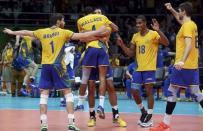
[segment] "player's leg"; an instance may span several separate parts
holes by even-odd
[[[90,118],[87,125],[89,126],[87,127],[92,127],[96,125],[96,121],[95,108],[95,92],[96,84],[94,79],[93,81],[90,76],[90,78],[91,80],[89,80],[88,85],[88,96],[89,108],[89,112]]]
[[[49,93],[49,89],[53,89],[52,88],[54,85],[52,80],[52,76],[53,78],[51,71],[52,73],[52,66],[50,65],[42,65],[41,75],[40,77],[39,88],[41,89],[40,98],[40,113],[41,127],[41,131],[47,131],[48,129],[48,125],[47,110],[47,106]]]
[[[176,98],[177,98],[176,94],[178,90],[178,88],[183,87],[190,87],[191,85],[199,87],[198,85],[199,83],[199,75],[197,70],[189,70],[184,69],[178,70],[174,68],[173,69],[171,77],[171,83],[169,89],[169,90],[171,94],[168,98],[167,102],[166,109],[163,121],[156,127],[150,129],[150,131],[163,131],[171,128],[171,120],[172,114],[175,108],[176,104]],[[197,98],[198,98],[200,103],[203,103],[203,98],[198,88],[193,88],[195,89],[191,92],[194,94],[196,94]]]
[[[89,78],[92,68],[93,67],[83,67],[82,72],[82,78],[79,90],[79,94],[77,106],[76,105],[75,110],[84,110],[83,101],[84,103],[85,98],[85,94],[87,87],[87,85]]]
[[[75,123],[74,108],[74,97],[72,93],[71,88],[66,88],[63,90],[66,101],[66,107],[68,122],[68,127],[67,125],[68,130],[71,130],[77,131],[81,130],[77,127],[76,127]]]
[[[107,78],[107,89],[109,97],[109,101],[112,107],[113,119],[113,123],[115,123],[119,125],[121,127],[126,127],[127,125],[127,124],[119,115],[119,111],[117,101],[117,97],[115,89],[113,83],[113,79],[114,78],[111,77]]]
[[[49,93],[49,90],[45,89],[47,90],[42,89],[40,95],[40,115],[41,125],[41,129],[39,130],[43,131],[47,131],[48,129],[48,125],[47,112],[47,108],[48,110],[47,106]]]
[[[147,111],[146,111],[142,102],[142,101],[139,91],[142,86],[143,80],[142,81],[142,76],[141,72],[137,71],[136,71],[134,72],[133,73],[133,80],[131,84],[131,89],[132,95],[134,99],[134,100],[141,112],[141,114],[140,118],[138,122],[138,124],[143,123],[145,118],[147,115]]]
[[[63,90],[63,91],[66,101],[67,119],[67,129],[70,130],[79,131],[80,129],[75,125],[74,108],[74,95],[73,97],[72,91],[70,87],[71,87],[71,82],[70,84],[68,73],[67,75],[67,70],[63,68],[65,66],[51,65],[50,70],[51,70],[51,74],[53,83],[56,90]]]
[[[76,110],[84,110],[83,102],[85,98],[85,94],[87,87],[87,85],[91,71],[95,66],[96,68],[97,53],[94,48],[89,47],[89,48],[86,49],[84,56],[82,60],[82,79],[81,84],[79,90],[79,98],[78,103],[75,109]]]
[[[144,71],[146,72],[142,72],[142,77],[144,81],[144,86],[146,90],[147,98],[148,106],[147,115],[144,120],[144,121],[141,125],[141,126],[148,127],[153,125],[152,116],[154,104],[153,88],[153,84],[155,83],[155,71]]]
[[[99,89],[100,96],[99,97],[99,105],[97,109],[97,113],[98,113],[100,118],[103,119],[105,119],[104,108],[105,95],[106,89],[106,77],[108,66],[110,65],[109,61],[109,57],[105,50],[102,48],[98,49],[97,48],[98,55],[97,59],[97,63],[99,67],[99,78],[100,82]]]
[[[132,98],[131,91],[131,79],[126,79],[125,83],[127,91],[127,96],[130,100]]]

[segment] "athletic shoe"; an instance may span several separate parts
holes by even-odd
[[[96,119],[97,118],[93,117],[89,119],[87,125],[89,127],[94,127],[96,124]]]
[[[138,125],[139,125],[144,122],[145,119],[147,115],[148,115],[146,110],[143,109],[142,112],[140,119],[139,121],[138,119]]]
[[[41,131],[48,131],[48,124],[46,123],[41,123],[40,130]]]
[[[84,111],[84,105],[78,105],[75,107],[75,111]]]
[[[153,125],[153,121],[151,120],[147,122],[140,123],[140,126],[144,128],[152,127]]]
[[[98,106],[97,111],[98,115],[99,113],[99,118],[104,119],[105,119],[105,117],[104,108],[102,106]]]
[[[114,117],[113,122],[113,123],[118,124],[119,127],[126,127],[127,125],[127,124],[124,120],[119,117],[120,118],[115,119]]]
[[[156,127],[153,127],[148,130],[152,131],[164,131],[168,130],[171,131],[171,127],[163,122],[159,123],[160,124]]]
[[[68,131],[80,131],[80,129],[74,124],[68,124],[67,129],[68,127]]]

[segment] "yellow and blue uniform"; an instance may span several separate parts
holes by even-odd
[[[72,38],[73,32],[69,30],[65,30],[60,28],[46,28],[44,29],[40,29],[33,32],[35,37],[40,40],[42,47],[42,63],[41,61],[42,66],[41,77],[39,85],[40,88],[47,89],[54,88],[58,89],[62,89],[66,88],[70,86],[69,78],[67,72],[66,66],[64,62],[64,52],[65,42]]]
[[[20,44],[18,55],[15,60],[15,64],[14,62],[13,65],[15,68],[17,63],[19,69],[23,69],[24,68],[34,61],[34,56],[32,48],[32,42],[31,37],[27,36],[23,36],[22,38],[23,38]]]
[[[98,41],[100,40],[96,40],[94,41],[88,42],[86,47],[87,47],[85,55],[83,60],[82,63],[83,66],[93,67],[97,67],[102,65],[104,66],[108,66],[109,64],[109,58],[104,45],[104,42]],[[90,31],[99,29],[100,27],[104,25],[108,25],[112,23],[106,16],[98,14],[90,14],[88,15],[83,17],[78,20],[77,23],[79,32]],[[108,41],[109,36],[106,36]],[[111,31],[111,28],[108,29]]]
[[[182,58],[184,53],[184,50],[186,46],[185,42],[185,38],[191,38],[192,42],[192,48],[187,58],[183,67],[183,69],[179,70],[173,68],[171,79],[171,84],[177,86],[186,87],[199,84],[199,80],[198,63],[198,33],[197,26],[193,21],[189,20],[182,25],[176,37],[176,53],[175,64],[181,61]]]
[[[149,30],[147,34],[144,36],[141,35],[140,32],[137,33],[133,35],[133,37],[131,41],[131,43],[135,45],[136,49],[136,53],[137,67],[136,71],[133,74],[133,81],[134,85],[139,85],[143,84],[154,83],[155,81],[155,73],[157,60],[157,56],[159,41],[160,36],[159,35],[156,31]],[[133,85],[132,83],[132,87],[133,89]]]

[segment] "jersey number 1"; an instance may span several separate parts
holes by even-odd
[[[52,52],[53,54],[54,52],[54,44],[52,40],[50,43],[50,44]]]

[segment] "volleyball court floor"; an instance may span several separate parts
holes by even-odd
[[[17,97],[13,98],[9,96],[0,96],[0,131],[39,131],[40,122],[39,119],[39,98],[27,98]],[[140,116],[140,112],[135,104],[133,100],[121,99],[118,100],[120,115],[128,124],[126,128],[122,128],[117,126],[112,123],[112,118],[111,107],[107,98],[105,101],[105,107],[106,117],[104,120],[97,118],[96,127],[87,127],[87,122],[89,118],[88,105],[87,101],[85,101],[85,108],[84,112],[75,112],[76,122],[81,131],[148,131],[148,128],[142,128],[136,124]],[[172,122],[173,128],[172,126],[172,131],[203,131],[203,111],[197,103],[193,102],[178,102],[173,116]],[[67,115],[64,107],[60,107],[60,98],[50,98],[48,102],[48,106],[49,110],[48,113],[48,117],[49,131],[66,131]],[[155,101],[154,113],[153,120],[155,125],[162,120],[165,109],[166,101]],[[98,105],[98,100],[96,100],[96,105]],[[144,101],[145,106],[147,101]]]

